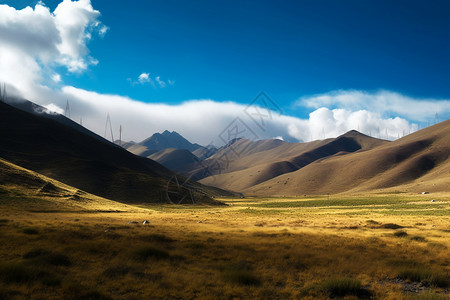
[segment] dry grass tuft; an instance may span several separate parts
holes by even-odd
[[[439,287],[444,288],[448,287],[450,283],[449,275],[439,271],[435,271],[429,270],[422,266],[421,267],[405,268],[400,269],[398,273],[398,278],[415,282],[420,282],[426,285]]]
[[[357,296],[361,296],[368,292],[362,288],[362,285],[360,280],[354,278],[342,277],[337,277],[326,280],[320,284],[319,288],[323,293],[327,294],[331,297],[341,297],[351,295]]]

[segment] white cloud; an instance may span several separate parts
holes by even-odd
[[[141,84],[147,83],[152,81],[151,80],[151,79],[149,75],[151,74],[148,73],[143,73],[139,75],[138,80]]]
[[[160,79],[160,76],[158,76],[155,78],[157,83],[158,83],[161,88],[164,88],[166,85],[166,83]]]
[[[94,29],[101,36],[105,34],[107,30],[97,19],[100,15],[99,11],[93,9],[90,0],[81,0],[77,1],[65,0],[57,6],[54,12],[54,22],[58,30],[61,37],[61,42],[57,46],[61,55],[60,62],[68,67],[69,71],[74,72],[82,71],[86,69],[89,64],[97,64],[99,62],[90,57],[86,58],[89,52],[86,45],[87,41],[91,39],[91,34]]]
[[[8,83],[13,86],[25,96],[31,99],[38,97],[48,89],[41,84],[47,80],[59,79],[54,76],[53,68],[61,65],[66,67],[69,72],[79,72],[87,69],[91,65],[99,63],[96,59],[89,56],[89,51],[86,44],[94,31],[101,35],[108,31],[98,19],[100,13],[92,8],[90,0],[82,0],[76,1],[64,0],[57,7],[53,13],[41,1],[33,8],[29,7],[19,10],[7,5],[0,5],[0,81]]]
[[[217,146],[224,144],[221,138],[225,135],[231,124],[238,117],[245,125],[241,129],[250,129],[255,135],[243,133],[244,137],[255,139],[276,138],[287,140],[296,139],[306,141],[337,136],[353,129],[382,138],[393,139],[416,130],[418,126],[400,118],[383,118],[378,114],[364,110],[354,111],[343,109],[336,109],[320,108],[312,112],[308,119],[303,119],[271,112],[272,119],[265,118],[265,125],[262,130],[245,112],[246,105],[236,103],[232,101],[226,102],[217,102],[209,99],[191,100],[177,105],[173,105],[141,102],[120,95],[107,95],[66,86],[59,95],[55,95],[50,99],[60,99],[55,104],[62,108],[65,104],[67,98],[70,102],[71,114],[74,120],[83,119],[83,125],[101,135],[104,131],[104,123],[108,112],[111,117],[114,130],[118,130],[120,124],[124,127],[123,134],[124,140],[141,141],[156,132],[161,132],[165,130],[175,130],[190,140],[204,145],[213,144]],[[260,108],[260,112],[264,112],[264,108]]]
[[[51,77],[54,82],[57,83],[61,82],[62,80],[60,74],[54,73],[56,74],[52,75],[52,77]]]
[[[64,110],[58,106],[52,103],[49,104],[45,106],[44,106],[47,110],[51,112],[51,113],[64,114]]]
[[[130,83],[133,86],[137,84],[139,84],[144,85],[148,83],[154,87],[152,88],[158,88],[156,87],[164,88],[168,85],[167,84],[166,82],[162,80],[160,76],[157,76],[153,78],[150,75],[150,73],[143,72],[138,76],[137,80],[133,80],[130,78],[127,79]],[[168,80],[169,85],[173,86],[174,82],[170,80]]]
[[[436,114],[449,117],[450,113],[450,100],[440,99],[419,99],[406,96],[394,92],[383,90],[374,93],[370,93],[363,91],[349,90],[351,91],[334,91],[329,93],[300,98],[297,102],[297,105],[313,108],[328,107],[333,107],[342,108],[353,111],[365,110],[377,113],[382,116],[398,116],[406,118],[412,121],[423,122],[434,118]]]

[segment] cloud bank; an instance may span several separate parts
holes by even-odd
[[[362,91],[338,91],[299,99],[295,104],[311,111],[307,119],[284,115],[259,103],[253,103],[249,110],[259,114],[257,118],[251,118],[248,113],[249,107],[234,101],[218,102],[211,99],[193,99],[177,105],[146,103],[125,96],[104,94],[64,85],[62,77],[55,70],[62,65],[70,73],[80,73],[97,64],[97,60],[89,55],[88,42],[94,34],[103,37],[110,29],[99,21],[100,13],[92,7],[90,0],[69,1],[63,0],[52,13],[43,3],[20,10],[0,4],[0,82],[6,82],[10,94],[16,93],[37,103],[56,113],[62,113],[68,99],[73,120],[82,122],[84,126],[100,135],[104,135],[107,113],[111,116],[113,129],[116,133],[122,124],[124,140],[141,141],[157,131],[175,130],[190,140],[205,145],[212,144],[219,146],[233,137],[242,137],[252,139],[277,138],[289,141],[297,140],[304,141],[334,137],[353,129],[374,136],[392,140],[418,129],[418,125],[410,122],[420,122],[437,113],[444,115],[450,112],[450,100],[415,99],[388,91],[369,93]],[[150,84],[161,87],[174,84],[172,80],[163,81],[160,77],[144,72],[129,82],[137,84]]]
[[[394,92],[383,90],[373,93],[362,91],[353,90],[349,91],[342,90],[309,97],[302,97],[295,103],[299,106],[303,106],[317,109],[321,107],[337,107],[349,110],[368,110],[383,115],[393,115],[401,116],[413,121],[424,122],[435,118],[436,113],[447,117],[450,112],[450,100],[442,99],[438,100],[434,99],[417,99],[399,94]]]
[[[109,112],[113,123],[113,127],[116,131],[122,124],[124,139],[139,141],[156,132],[161,132],[165,130],[174,130],[180,133],[192,141],[206,145],[211,143],[218,146],[230,139],[228,131],[235,130],[239,132],[238,137],[253,139],[260,139],[276,137],[287,141],[291,140],[309,141],[337,136],[353,129],[377,137],[391,140],[417,130],[418,126],[398,117],[394,118],[383,118],[377,113],[364,110],[354,111],[343,109],[330,109],[323,107],[311,112],[308,119],[304,119],[280,114],[274,111],[267,112],[268,107],[258,106],[250,107],[264,116],[264,127],[245,113],[249,106],[230,101],[226,102],[217,102],[210,99],[191,100],[177,105],[147,103],[116,95],[107,95],[67,86],[62,89],[62,94],[71,102],[71,112],[76,118],[83,117],[83,125],[97,132],[104,132],[106,116]],[[64,105],[63,101],[58,105]]]

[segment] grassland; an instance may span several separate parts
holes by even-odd
[[[327,299],[333,297],[342,297],[348,299],[448,299],[450,286],[450,197],[443,195],[420,195],[394,194],[388,195],[275,198],[222,199],[228,206],[202,206],[146,205],[136,206],[118,205],[111,210],[111,202],[81,202],[76,200],[33,197],[3,191],[0,195],[0,299],[240,299]],[[141,224],[148,219],[149,224]]]

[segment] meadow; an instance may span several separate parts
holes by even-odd
[[[135,206],[97,202],[84,202],[79,199],[44,199],[4,193],[0,195],[0,299],[250,299],[325,299],[334,298],[357,299],[450,299],[450,198],[446,195],[391,194],[306,196],[294,198],[263,198],[221,199],[227,206],[159,205],[143,205]]]

